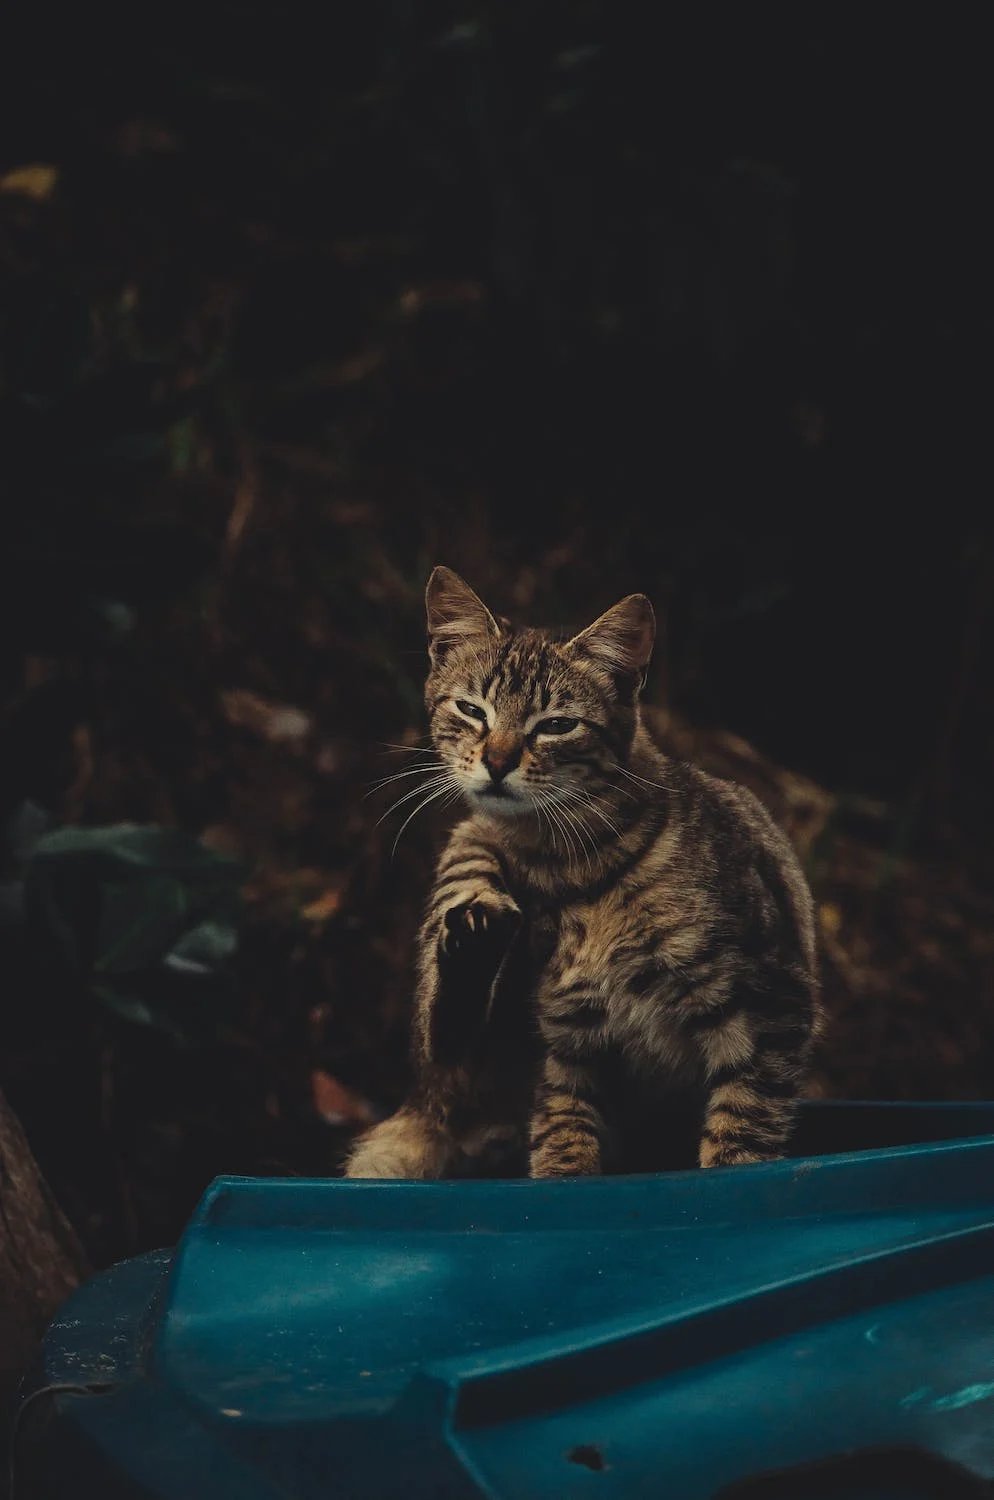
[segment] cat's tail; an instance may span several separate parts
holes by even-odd
[[[435,1179],[446,1175],[451,1163],[453,1143],[437,1124],[413,1105],[405,1105],[393,1115],[363,1134],[354,1145],[346,1162],[344,1173],[347,1178],[398,1179]]]

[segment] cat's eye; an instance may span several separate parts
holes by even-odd
[[[566,735],[576,728],[579,722],[578,718],[556,717],[541,721],[536,727],[536,733],[552,735]]]
[[[485,710],[478,705],[465,700],[456,700],[455,705],[458,710],[466,716],[483,723],[487,723],[487,716]]]

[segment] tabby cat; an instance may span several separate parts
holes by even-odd
[[[345,1170],[350,1177],[434,1178],[485,1169],[488,1154],[515,1151],[534,1178],[628,1169],[633,1159],[619,1144],[645,1104],[675,1098],[699,1101],[693,1149],[701,1167],[765,1161],[783,1155],[820,1021],[812,902],[803,874],[785,837],[751,792],[663,755],[640,720],[639,699],[656,632],[648,598],[631,594],[571,640],[497,619],[458,574],[437,566],[426,589],[430,660],[425,700],[437,759],[428,788],[458,790],[470,806],[440,858],[419,942],[414,1039],[416,1086],[406,1105],[356,1142]]]

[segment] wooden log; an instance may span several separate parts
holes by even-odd
[[[8,1410],[18,1382],[37,1354],[41,1337],[52,1314],[90,1271],[86,1255],[72,1227],[57,1204],[34,1159],[20,1123],[0,1091],[0,1412]]]

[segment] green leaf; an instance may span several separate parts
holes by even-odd
[[[35,846],[33,859],[60,859],[75,856],[87,861],[94,869],[109,874],[121,868],[168,870],[198,882],[209,881],[228,883],[235,874],[244,874],[244,867],[237,861],[208,847],[184,831],[149,825],[124,823],[94,828],[64,828],[43,836]]]
[[[217,969],[232,957],[237,947],[238,935],[233,924],[213,920],[204,922],[184,934],[164,959],[166,967],[178,972],[203,974]]]
[[[227,969],[180,974],[164,966],[158,970],[141,975],[101,982],[91,986],[91,992],[102,1005],[129,1022],[162,1032],[179,1045],[189,1047],[208,1045],[216,1041],[223,1026],[234,1018],[237,1010],[237,989],[234,977]]]
[[[24,898],[26,928],[40,963],[87,987],[97,1000],[131,1022],[160,1029],[178,1041],[193,1044],[216,1037],[218,1027],[231,1013],[237,996],[230,966],[238,945],[239,889],[246,871],[237,861],[208,848],[181,830],[124,824],[102,828],[68,828],[44,835],[34,845],[25,869]]]
[[[136,878],[102,881],[99,920],[93,973],[101,976],[130,973],[152,964],[179,939],[189,921],[187,894],[182,881],[170,875],[151,870]]]

